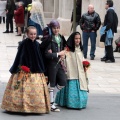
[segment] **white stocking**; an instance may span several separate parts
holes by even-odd
[[[50,94],[50,98],[51,108],[54,108],[52,109],[56,108],[54,104],[54,94],[53,89],[51,89],[49,90]]]
[[[49,90],[50,94],[50,102],[53,103],[54,102],[54,98],[53,89],[51,89]]]

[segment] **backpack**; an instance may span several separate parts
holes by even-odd
[[[43,31],[43,38],[46,37],[53,35],[52,34],[51,30],[48,26],[44,28]]]

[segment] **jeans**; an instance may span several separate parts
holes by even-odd
[[[88,44],[88,40],[90,37],[91,44],[90,57],[94,57],[93,58],[95,57],[96,43],[96,38],[97,36],[96,32],[84,32],[83,30],[83,49],[84,57],[87,58]]]

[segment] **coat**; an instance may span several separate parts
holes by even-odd
[[[45,65],[46,73],[45,73],[48,77],[48,82],[49,80],[51,85],[53,88],[55,84],[59,84],[63,86],[66,84],[66,77],[62,64],[61,66],[61,62],[59,62],[60,57],[58,56],[57,55],[58,52],[64,50],[64,48],[66,45],[66,41],[64,37],[60,35],[61,40],[60,45],[60,49],[58,46],[57,42],[54,40],[52,36],[49,37],[43,40],[43,42],[41,44],[41,48],[43,52],[44,55],[43,56]],[[50,50],[51,48],[52,52],[53,53],[49,53],[48,50]],[[56,78],[57,76],[57,80]]]
[[[108,10],[105,16],[104,22],[104,26],[106,26],[106,30],[104,31],[108,31],[110,28],[114,34],[115,33],[117,32],[117,26],[116,25],[117,19],[114,18],[116,17],[114,17],[116,13],[115,12],[113,9],[108,9]]]
[[[21,42],[19,48],[18,46],[18,51],[16,57],[12,66],[10,69],[10,71],[13,75],[13,73],[17,73],[19,70],[19,68],[18,67],[23,65],[29,67],[32,74],[33,73],[43,73],[45,72],[44,65],[41,52],[39,43],[35,40],[34,42],[28,38],[27,38]]]
[[[76,6],[76,21],[78,24],[81,18],[81,6]],[[72,11],[71,22],[73,22],[73,13]]]
[[[95,12],[91,13],[91,15],[88,11],[87,13],[84,13],[81,18],[80,20],[80,24],[81,30],[88,32],[91,32],[92,30],[97,31],[99,28],[101,24],[101,20],[99,14]]]
[[[14,15],[15,5],[14,0],[10,1],[12,0],[7,0],[6,9],[6,11],[9,11],[5,14],[8,15]]]
[[[50,65],[51,63],[55,63],[55,64],[59,61],[59,57],[57,57],[57,52],[59,52],[58,47],[58,45],[56,41],[51,38],[53,37],[50,37],[49,40],[50,41],[48,46],[46,48],[45,52],[45,56],[48,61],[47,63]],[[60,47],[60,51],[64,50],[64,48],[66,45],[66,41],[64,37],[60,35],[61,39]],[[51,49],[52,51],[52,53],[49,53],[48,50]]]
[[[21,6],[14,12],[15,18],[15,20],[16,24],[24,24],[24,8],[25,7]]]
[[[79,79],[80,83],[80,89],[83,90],[88,91],[88,83],[87,74],[84,70],[83,65],[83,63],[82,63],[84,59],[83,57],[83,53],[81,52],[80,47],[77,48],[76,46],[75,51],[76,52],[67,52],[66,57],[66,61],[65,59],[66,63],[65,61],[67,69],[67,78],[68,80],[75,79]]]

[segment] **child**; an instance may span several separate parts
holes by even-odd
[[[24,27],[24,10],[23,3],[22,2],[18,2],[18,6],[17,10],[14,10],[15,20],[16,26],[18,30],[18,32],[16,36],[21,36],[22,32],[21,28]]]
[[[75,32],[71,34],[67,41],[67,45],[69,48],[69,52],[66,53],[66,58],[67,76],[67,85],[57,93],[56,97],[56,101],[55,101],[58,105],[63,106],[70,108],[80,109],[82,108],[86,108],[88,96],[87,97],[88,86],[87,81],[86,74],[83,67],[83,55],[82,51],[81,36],[79,32]]]
[[[29,37],[22,41],[18,49],[18,51],[14,62],[10,70],[10,71],[12,74],[7,85],[4,95],[2,103],[2,109],[4,109],[8,111],[17,112],[36,113],[46,113],[50,112],[50,107],[49,94],[47,86],[45,77],[43,73],[44,73],[44,66],[42,58],[39,44],[36,40],[37,32],[36,28],[32,26],[31,26],[27,28],[27,36]],[[27,71],[30,69],[30,71],[26,73],[24,72],[21,73],[20,69],[19,71],[19,66],[26,67]]]
[[[49,90],[50,94],[51,110],[52,111],[60,111],[54,104],[54,89],[56,85],[58,89],[60,89],[65,86],[66,82],[66,77],[65,72],[60,61],[59,62],[60,58],[64,57],[65,53],[64,48],[66,45],[66,41],[63,36],[62,37],[59,33],[60,29],[60,25],[59,25],[58,21],[54,20],[52,20],[49,25],[48,25],[51,30],[52,34],[51,36],[47,37],[45,41],[47,41],[47,46],[45,52],[45,57],[47,61],[46,60],[47,65],[48,75],[48,80],[50,83],[50,88]],[[44,40],[43,43],[44,45]]]

